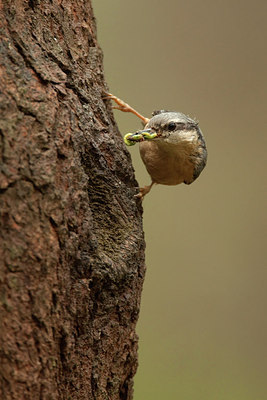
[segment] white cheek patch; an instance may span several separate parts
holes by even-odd
[[[192,131],[188,131],[182,130],[169,134],[169,135],[165,140],[167,143],[172,144],[193,144],[197,142],[198,138],[197,134],[194,130]]]

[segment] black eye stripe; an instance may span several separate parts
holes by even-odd
[[[197,127],[197,123],[192,123],[174,122],[170,122],[167,126],[167,130],[172,131],[176,129],[179,130],[193,129]]]

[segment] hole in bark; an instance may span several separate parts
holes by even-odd
[[[34,10],[35,7],[34,0],[29,0],[28,3],[30,8],[32,8]]]
[[[56,293],[53,292],[52,295],[52,300],[54,308],[56,308],[57,304],[57,297]]]
[[[128,383],[126,382],[125,381],[122,387],[121,387],[119,395],[120,395],[120,400],[127,400],[128,398]]]

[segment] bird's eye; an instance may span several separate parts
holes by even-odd
[[[174,131],[176,128],[176,124],[174,122],[170,122],[168,125],[168,130],[170,131]]]

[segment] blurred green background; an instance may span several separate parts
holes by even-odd
[[[154,400],[171,399],[194,400],[267,400],[267,323],[266,206],[266,86],[267,56],[266,47],[267,31],[266,27],[267,1],[262,1],[176,0],[156,1],[94,0],[93,4],[98,26],[98,39],[104,53],[105,74],[111,92],[122,98],[148,118],[155,109],[166,109],[180,111],[198,119],[206,139],[209,153],[208,164],[199,179],[190,186],[182,185],[170,187],[157,185],[144,201],[144,225],[147,247],[146,254],[147,272],[142,298],[141,313],[137,328],[140,339],[139,350],[139,368],[135,380],[135,400]],[[114,111],[121,133],[133,132],[142,126],[135,116]],[[139,185],[150,184],[150,179],[139,157],[138,146],[130,149]]]

